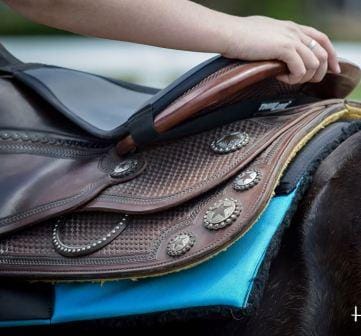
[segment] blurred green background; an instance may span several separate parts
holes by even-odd
[[[361,0],[220,0],[198,0],[197,2],[212,8],[218,10],[237,15],[263,15],[270,16],[275,18],[293,20],[306,24],[315,26],[329,34],[333,39],[361,41],[361,25],[360,21],[361,11]],[[0,35],[33,34],[64,34],[64,32],[31,23],[8,9],[5,5],[0,4]]]
[[[353,55],[356,55],[356,59],[361,59],[361,0],[250,0],[198,0],[198,2],[214,9],[243,16],[250,15],[264,15],[282,19],[293,20],[305,24],[313,26],[327,33],[333,41],[346,42],[348,49],[354,45]],[[27,36],[31,37],[38,36],[46,36],[50,37],[55,35],[72,37],[72,34],[67,33],[30,22],[9,9],[4,5],[0,3],[0,36],[7,37],[16,40],[17,36]],[[361,98],[361,87],[354,92],[353,97]],[[132,77],[131,73],[123,76]]]

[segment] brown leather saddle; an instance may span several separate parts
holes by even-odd
[[[276,81],[275,76],[286,71],[283,64],[276,62],[258,62],[248,63],[217,57],[195,68],[163,90],[152,89],[68,69],[40,64],[24,64],[1,48],[0,68],[0,276],[56,280],[110,278],[135,278],[159,275],[192,267],[220,253],[250,230],[265,209],[282,181],[282,177],[296,156],[319,131],[340,120],[356,120],[361,118],[361,105],[343,100],[360,81],[361,71],[357,66],[341,60],[342,73],[338,75],[329,73],[322,82],[289,86]]]

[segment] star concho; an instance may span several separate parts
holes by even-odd
[[[244,171],[236,177],[235,182],[234,180],[233,188],[238,191],[243,191],[251,188],[259,183],[261,179],[261,175],[260,171],[253,169],[249,169]]]
[[[225,227],[233,223],[237,218],[240,214],[241,210],[241,206],[239,205],[237,200],[225,198],[225,199],[217,201],[214,205],[209,208],[204,216],[204,220],[203,222],[205,227],[210,230],[217,230]]]
[[[246,132],[242,132],[236,131],[222,136],[221,138],[215,140],[211,143],[211,147],[213,151],[217,153],[224,154],[232,152],[237,150],[248,144],[249,140],[249,136]]]
[[[174,257],[182,255],[189,251],[193,246],[195,242],[195,238],[192,234],[187,232],[184,232],[177,235],[170,240],[167,247],[167,254],[170,256]]]
[[[131,174],[135,172],[138,168],[139,164],[138,160],[131,158],[133,159],[128,159],[124,160],[116,165],[110,175],[114,178],[122,178]]]

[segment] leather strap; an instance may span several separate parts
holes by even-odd
[[[155,128],[153,117],[152,108],[151,105],[148,109],[144,110],[144,112],[132,121],[132,127],[130,131],[132,138],[137,146],[144,146],[155,140],[159,135]]]

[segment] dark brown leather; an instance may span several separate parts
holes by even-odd
[[[147,213],[166,209],[177,205],[195,197],[218,185],[253,161],[256,157],[282,134],[308,116],[318,110],[324,109],[325,104],[321,103],[299,109],[292,109],[279,115],[242,120],[210,131],[167,143],[163,143],[149,148],[141,152],[148,165],[147,170],[137,178],[122,184],[118,184],[105,190],[96,198],[85,206],[86,209],[107,210],[115,210],[131,213]],[[210,148],[211,142],[221,136],[236,131],[246,132],[250,138],[249,143],[241,149],[226,155],[215,154]]]
[[[328,124],[343,118],[358,119],[361,113],[357,102],[346,106],[342,99],[332,99],[278,111],[261,111],[260,116],[241,120],[187,137],[157,144],[120,156],[114,143],[107,142],[91,136],[67,119],[57,110],[13,79],[1,77],[0,85],[0,275],[44,279],[121,278],[152,276],[188,268],[213,256],[225,249],[250,229],[267,205],[284,170],[297,152],[315,133]],[[284,70],[284,65],[276,62],[257,62],[249,64],[226,67],[203,80],[157,115],[155,125],[158,132],[163,132],[200,112],[207,114],[210,109],[241,101],[250,101],[256,98],[280,98],[307,92],[307,97],[343,98],[358,82],[361,71],[351,64],[343,61],[341,75],[329,74],[322,83],[288,86],[277,81],[272,77]]]
[[[26,225],[33,224],[50,216],[74,209],[94,198],[102,189],[114,183],[123,182],[118,178],[112,178],[109,172],[123,160],[114,153],[109,143],[90,137],[80,129],[75,126],[59,113],[32,95],[28,95],[24,88],[8,80],[0,78],[0,183],[1,187],[0,198],[0,234],[18,229]]]
[[[238,121],[211,131],[146,149],[141,154],[148,163],[147,169],[133,179],[118,186],[106,189],[95,200],[73,213],[59,219],[51,219],[31,228],[7,236],[0,240],[0,275],[42,279],[130,278],[158,275],[187,268],[208,259],[225,249],[249,230],[267,205],[282,173],[294,156],[318,130],[337,120],[361,118],[361,105],[354,103],[346,106],[344,101],[336,99],[281,111],[267,117]],[[83,246],[106,235],[123,216],[124,208],[136,214],[129,215],[125,230],[95,252],[81,257],[66,257],[56,252],[52,241],[54,225],[58,223],[58,233],[64,243],[70,246]],[[203,217],[215,203],[226,199],[237,201],[240,210],[233,212],[235,218],[226,226],[217,230],[206,229]],[[215,138],[235,130],[248,131],[251,141],[240,150],[230,153],[219,154],[212,151],[210,145]],[[258,183],[248,190],[238,191],[233,188],[236,175],[251,169],[258,171],[261,177]],[[168,255],[170,241],[182,233],[190,234],[194,243],[185,254],[177,256]],[[148,210],[156,213],[146,214]]]
[[[265,132],[265,136],[260,139],[258,143],[247,148],[244,157],[234,160],[236,154],[220,159],[215,159],[203,173],[196,175],[197,166],[203,163],[194,161],[194,154],[186,146],[194,146],[194,151],[206,144],[200,142],[194,137],[174,145],[175,152],[189,153],[183,156],[184,164],[195,163],[192,180],[183,185],[178,183],[174,190],[165,191],[154,191],[152,195],[142,195],[143,186],[151,179],[154,183],[165,186],[171,182],[170,176],[165,176],[160,173],[153,174],[158,168],[164,173],[167,168],[179,173],[180,166],[158,167],[167,146],[160,146],[145,152],[151,162],[147,173],[133,184],[139,192],[131,192],[133,196],[128,197],[130,184],[121,185],[122,179],[112,178],[111,171],[122,161],[133,156],[119,157],[112,149],[112,145],[91,137],[72,123],[52,107],[44,102],[18,83],[5,79],[0,79],[0,170],[5,172],[0,178],[2,189],[0,196],[0,234],[10,232],[62,213],[66,213],[92,200],[104,189],[112,185],[118,186],[88,206],[91,208],[108,208],[109,199],[113,199],[111,207],[130,213],[153,212],[179,204],[208,190],[246,164],[251,160],[277,136],[288,127],[286,117],[280,126],[272,125],[274,134],[267,133],[267,127],[251,122],[244,127],[255,128],[252,132]],[[298,85],[290,86],[266,77],[277,73],[283,67],[277,62],[256,62],[240,66],[234,65],[221,70],[202,81],[186,94],[178,99],[160,114],[157,120],[165,120],[165,124],[169,125],[167,115],[177,119],[177,123],[184,120],[184,116],[191,116],[182,109],[168,113],[169,108],[181,101],[188,101],[184,106],[203,107],[241,100],[251,100],[260,97],[264,99],[284,96],[301,91],[306,88]],[[324,82],[336,83],[328,94],[334,96],[343,95],[355,86],[360,74],[352,64],[344,62],[342,73],[331,80],[327,77]],[[211,177],[209,172],[221,163],[225,165],[217,178]],[[133,177],[143,170],[147,160],[139,159],[144,163]],[[318,83],[311,91],[325,84]],[[248,86],[256,81],[261,81],[254,86]],[[105,196],[108,200],[104,205]],[[206,183],[199,180],[206,179]]]

